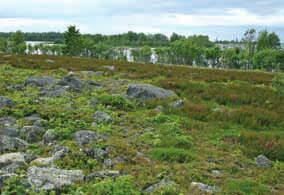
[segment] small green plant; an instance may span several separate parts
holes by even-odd
[[[231,193],[236,193],[244,195],[250,194],[248,195],[265,195],[270,194],[270,190],[269,189],[266,185],[247,179],[237,180],[239,179],[228,179],[227,181],[226,179],[224,186],[225,190],[223,191],[227,191],[226,190]]]
[[[135,186],[133,180],[133,178],[129,176],[121,176],[121,177],[114,179],[113,178],[109,178],[98,183],[93,185],[93,189],[91,193],[93,194],[100,195],[140,195],[141,193]]]
[[[188,150],[176,148],[156,148],[152,149],[148,152],[149,156],[157,160],[164,161],[172,162],[183,163],[190,162],[195,159],[194,155],[191,154]]]
[[[119,109],[125,111],[130,111],[134,109],[135,108],[132,102],[131,102],[125,98],[119,95],[108,95],[104,94],[99,97],[99,102],[104,105],[107,106],[111,106],[117,109]]]

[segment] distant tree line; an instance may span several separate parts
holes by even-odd
[[[82,35],[76,26],[69,26],[67,30],[63,33],[23,33],[19,31],[12,33],[0,33],[0,52],[23,54],[27,53],[32,54],[40,54],[77,56],[102,59],[106,59],[127,60],[125,50],[131,48],[131,54],[134,60],[139,62],[148,63],[152,62],[153,54],[156,59],[155,63],[183,65],[218,68],[243,69],[249,70],[254,69],[259,69],[269,71],[284,70],[284,51],[281,47],[279,36],[273,32],[269,32],[264,30],[257,33],[255,29],[249,29],[244,33],[243,38],[239,41],[229,41],[231,47],[223,49],[218,46],[215,42],[210,41],[208,36],[202,35],[195,35],[187,37],[174,33],[169,37],[162,34],[152,34],[137,33],[130,31],[124,34],[112,35],[104,35],[98,34],[92,35],[88,34]],[[56,44],[48,45],[44,44],[36,45],[26,45],[24,40],[54,40]]]

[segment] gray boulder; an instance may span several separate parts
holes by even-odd
[[[74,136],[74,141],[79,145],[83,145],[90,144],[95,142],[99,139],[107,138],[106,137],[106,135],[100,134],[97,133],[92,131],[86,130],[81,130],[83,131],[79,131],[75,133],[74,132],[73,138]]]
[[[100,111],[98,111],[94,113],[94,117],[97,123],[111,123],[113,122],[113,118],[108,114],[106,112]]]
[[[24,168],[25,164],[24,162],[18,163],[20,162],[16,162],[12,163],[6,166],[1,168],[1,170],[0,168],[1,172],[6,173],[16,173],[16,171],[22,168]]]
[[[42,140],[43,136],[45,132],[44,129],[36,126],[26,126],[22,128],[20,132],[20,137],[29,143],[34,143]]]
[[[2,126],[7,127],[12,126],[16,124],[16,119],[12,117],[1,117],[0,120],[0,126]]]
[[[26,79],[24,85],[27,86],[32,86],[43,87],[52,85],[56,84],[56,82],[55,78],[47,76],[44,76],[40,77],[34,77]]]
[[[170,90],[166,90],[155,86],[143,84],[132,84],[130,85],[129,85],[127,90],[126,93],[129,97],[134,97],[141,101],[154,99],[158,98],[159,99],[166,99],[176,94],[174,92]]]
[[[4,135],[13,137],[17,137],[18,135],[17,129],[10,127],[5,127],[7,128],[0,129],[0,135]]]
[[[272,167],[273,165],[271,161],[265,156],[263,155],[259,155],[256,159],[256,163],[258,167]]]
[[[44,190],[50,191],[55,190],[59,190],[63,187],[68,186],[75,182],[80,182],[84,180],[84,176],[83,171],[79,170],[64,170],[53,168],[42,168],[33,166],[28,169],[28,170],[25,176],[26,176],[28,184],[37,192]]]
[[[1,96],[3,97],[0,97],[0,109],[7,107],[7,108],[11,108],[15,106],[16,105],[13,100],[10,99],[6,97]]]
[[[197,188],[201,191],[210,193],[217,192],[221,190],[219,187],[215,186],[211,186],[201,183],[196,182],[192,182],[191,185],[193,188]]]
[[[115,165],[114,164],[112,160],[111,159],[108,159],[104,160],[104,164],[103,162],[104,167],[111,168]]]
[[[21,149],[25,149],[27,145],[27,143],[23,140],[16,138],[4,135],[0,135],[0,153],[9,152],[17,151],[17,150]]]
[[[66,91],[70,88],[67,86],[63,86],[55,85],[50,88],[43,88],[40,94],[42,95],[40,96],[51,97],[62,97],[68,92]]]
[[[7,87],[8,90],[15,91],[23,91],[24,90],[24,86],[20,85],[11,85]]]
[[[44,167],[51,167],[55,165],[53,163],[55,159],[54,157],[48,157],[46,158],[38,158],[32,161],[31,164],[34,165],[36,164],[37,166]]]
[[[0,157],[0,163],[1,171],[3,170],[1,169],[8,165],[13,163],[18,164],[25,164],[25,154],[23,153],[10,153],[2,155]]]
[[[55,142],[57,139],[55,132],[53,129],[49,129],[51,130],[47,130],[43,136],[43,140],[44,144],[47,144]]]
[[[43,128],[48,126],[48,121],[43,119],[38,119],[40,120],[36,120],[33,125],[33,126],[42,127]]]
[[[41,119],[39,115],[38,114],[34,114],[26,117],[24,117],[24,120],[28,122],[33,123],[36,121]]]
[[[71,90],[75,91],[76,92],[81,92],[82,90],[85,86],[84,87],[84,82],[81,80],[77,78],[72,74],[70,74],[64,77],[63,78],[58,84],[62,86],[69,86]]]
[[[172,181],[163,181],[158,183],[157,183],[150,186],[146,189],[143,191],[143,192],[147,194],[151,194],[156,190],[162,189],[162,188],[171,186],[175,186],[176,184]]]

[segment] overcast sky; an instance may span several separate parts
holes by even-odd
[[[130,31],[149,33],[162,33],[169,35],[173,32],[186,35],[199,34],[204,34],[209,35],[211,40],[220,39],[240,39],[247,28],[251,27],[255,28],[259,31],[263,29],[275,32],[279,35],[282,41],[284,41],[284,0],[2,0],[0,7],[0,32],[7,32],[19,30],[25,32],[44,32],[53,31],[64,32],[68,25],[75,25],[79,28],[81,33],[90,33],[115,34]]]

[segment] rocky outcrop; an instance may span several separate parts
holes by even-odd
[[[48,97],[63,97],[66,93],[67,95],[67,92],[69,88],[69,86],[63,86],[55,85],[50,88],[43,88],[40,94],[43,96]]]
[[[155,86],[143,84],[132,84],[130,85],[129,85],[127,90],[126,93],[129,97],[134,97],[141,101],[145,100],[156,99],[154,98],[162,99],[166,99],[176,94],[174,92],[170,90],[166,90]]]
[[[16,119],[12,117],[1,117],[0,120],[0,126],[7,127],[12,126],[16,124]]]
[[[17,151],[17,150],[26,148],[27,144],[25,141],[20,139],[4,135],[0,135],[0,153],[9,152]]]
[[[13,137],[17,137],[18,135],[17,129],[16,129],[12,127],[7,127],[0,129],[0,135],[4,135]]]
[[[100,111],[98,111],[94,113],[94,119],[95,119],[97,123],[111,123],[113,122],[113,118],[108,114],[106,112]]]
[[[56,82],[55,78],[46,76],[41,76],[43,77],[34,77],[26,79],[24,85],[27,86],[34,86],[41,87],[50,86],[56,84]]]
[[[10,99],[6,97],[1,96],[3,97],[0,97],[0,109],[7,107],[5,108],[11,108],[15,106],[16,105],[13,100]]]
[[[34,143],[42,140],[42,138],[45,132],[44,129],[36,126],[26,126],[21,129],[20,134],[21,138],[28,142],[29,143]]]
[[[53,168],[42,168],[33,166],[28,169],[28,170],[25,176],[26,176],[28,184],[32,188],[37,192],[44,190],[50,191],[55,190],[59,190],[63,187],[68,186],[75,182],[79,182],[84,180],[84,176],[83,171],[79,170],[64,170]]]
[[[256,163],[258,167],[272,167],[273,165],[271,161],[265,156],[263,155],[259,155],[256,159]]]
[[[13,163],[16,164],[25,164],[25,154],[23,153],[10,153],[2,155],[0,157],[0,167],[2,172],[2,168],[4,168],[4,167]]]
[[[73,138],[74,136],[74,141],[79,145],[83,145],[90,144],[95,142],[99,139],[106,138],[106,135],[100,134],[97,133],[92,131],[86,130],[81,130],[83,131],[79,131],[75,133],[74,132]]]
[[[62,86],[69,86],[71,90],[75,91],[76,92],[81,92],[82,90],[85,86],[84,87],[84,82],[81,80],[77,78],[72,74],[68,75],[64,77],[63,78],[58,84]]]

